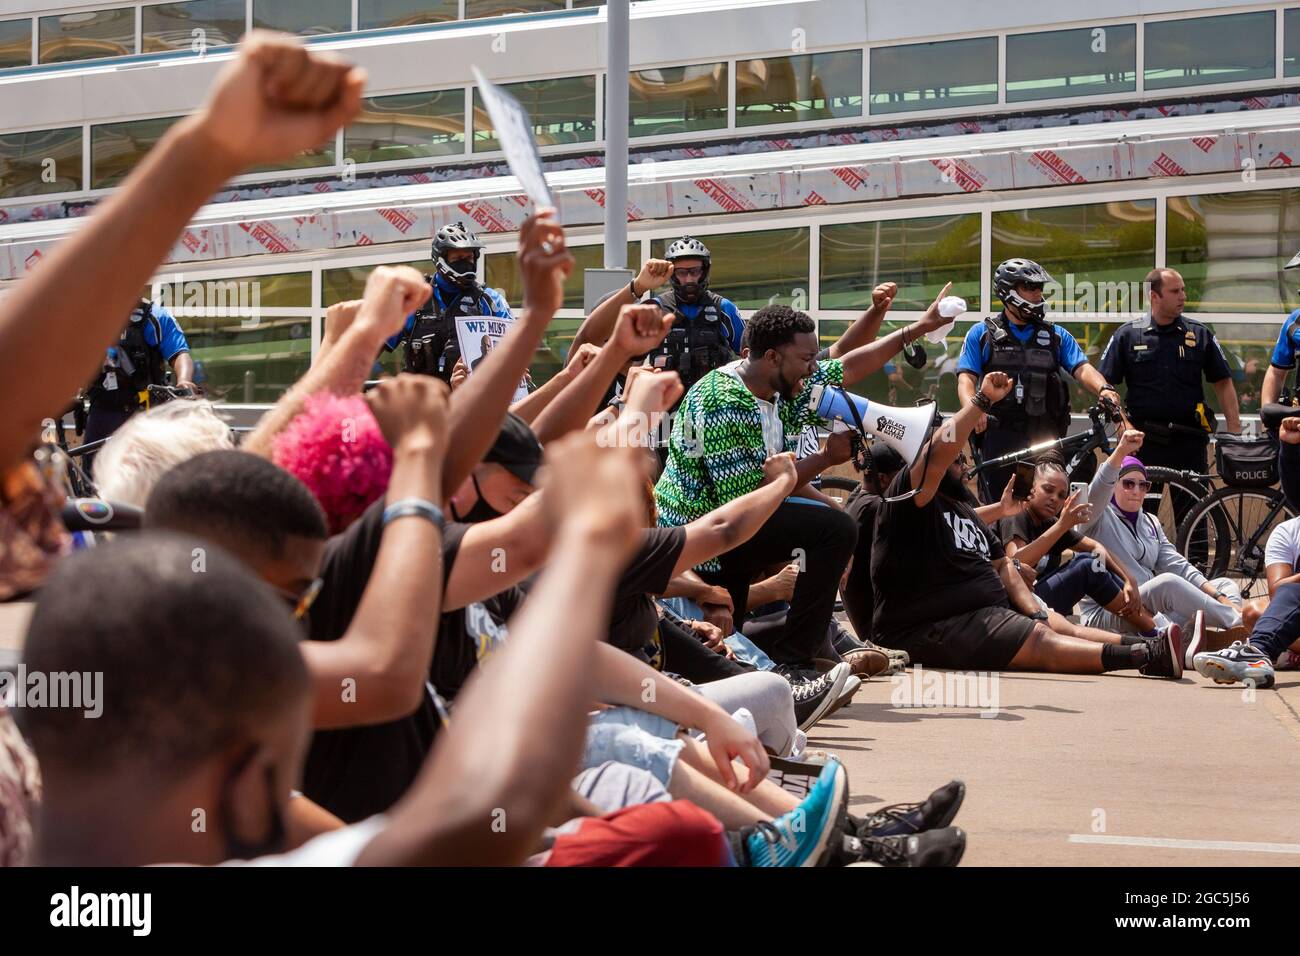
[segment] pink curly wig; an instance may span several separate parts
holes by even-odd
[[[393,453],[364,399],[358,395],[343,397],[321,392],[307,399],[304,410],[273,441],[273,461],[305,483],[325,511],[331,533],[340,533],[365,511],[367,507],[386,492],[393,464]]]

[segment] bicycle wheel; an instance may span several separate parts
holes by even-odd
[[[1278,524],[1295,516],[1282,494],[1274,488],[1250,489],[1222,487],[1195,506],[1179,528],[1176,546],[1185,555],[1189,544],[1200,534],[1207,543],[1206,561],[1191,561],[1207,578],[1228,577],[1238,584],[1244,597],[1250,597],[1250,592],[1265,575],[1264,551],[1269,535]]]

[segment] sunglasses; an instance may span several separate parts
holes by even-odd
[[[693,267],[689,268],[678,268],[674,270],[674,275],[679,278],[684,279],[692,279],[701,277],[703,273],[702,267]]]
[[[1123,488],[1130,491],[1139,489],[1145,492],[1150,490],[1152,483],[1146,479],[1140,481],[1126,478],[1121,481]]]
[[[317,577],[299,594],[283,589],[276,589],[278,593],[292,609],[292,615],[295,620],[302,620],[306,615],[317,598],[323,586],[323,578]]]

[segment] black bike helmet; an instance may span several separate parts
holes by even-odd
[[[1006,304],[1013,305],[1022,318],[1042,321],[1046,315],[1046,302],[1030,303],[1015,291],[1016,286],[1024,284],[1043,286],[1053,281],[1049,273],[1034,261],[1022,258],[1014,258],[1002,262],[995,271],[993,286],[995,294]]]
[[[687,303],[693,303],[708,287],[711,259],[709,249],[700,241],[686,235],[671,244],[663,257],[674,264],[678,259],[697,258],[702,260],[701,275],[697,283],[681,283],[674,274],[670,280],[673,288],[680,300]]]
[[[469,249],[474,251],[474,262],[476,270],[479,255],[484,245],[465,226],[463,222],[458,221],[447,225],[437,231],[432,244],[432,254],[437,272],[453,283],[467,289],[473,288],[477,283],[476,271],[462,272],[457,271],[451,267],[446,258],[447,253],[454,249]]]

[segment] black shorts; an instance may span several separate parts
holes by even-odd
[[[915,627],[904,632],[877,637],[884,645],[907,651],[914,662],[930,667],[966,670],[1002,670],[1006,668],[1028,638],[1037,622],[1024,614],[1007,607],[991,606]]]

